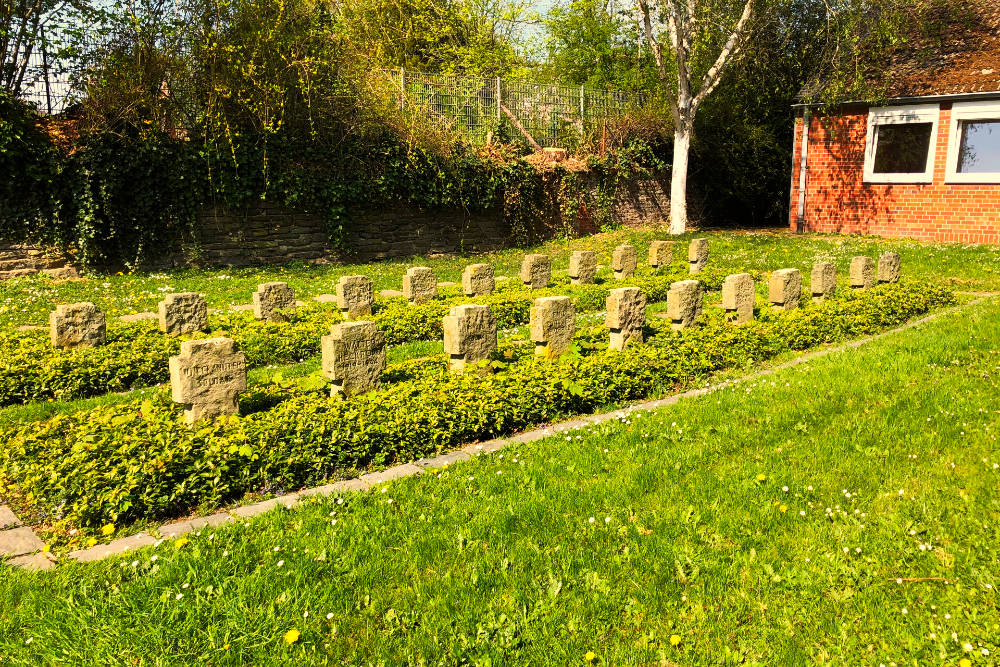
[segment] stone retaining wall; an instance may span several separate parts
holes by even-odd
[[[199,218],[194,238],[178,239],[176,246],[151,259],[143,268],[153,270],[184,266],[214,267],[277,264],[298,261],[322,263],[344,261],[363,262],[414,256],[488,251],[508,247],[516,242],[547,240],[565,229],[558,201],[551,195],[543,204],[544,212],[538,228],[515,235],[500,211],[473,214],[458,209],[425,211],[404,204],[349,212],[345,218],[345,247],[335,251],[330,245],[327,227],[321,215],[287,210],[268,202],[259,202],[240,210],[229,210],[219,207],[206,210]],[[623,184],[612,206],[612,216],[615,223],[627,226],[660,224],[668,218],[668,184],[655,178]],[[44,271],[64,277],[75,271],[64,258],[32,246],[20,245],[0,245],[0,278],[15,277]],[[586,207],[582,207],[573,233],[587,234],[599,231]]]

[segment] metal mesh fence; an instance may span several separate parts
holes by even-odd
[[[512,116],[542,146],[566,146],[577,142],[588,132],[595,130],[603,119],[620,115],[642,102],[638,95],[620,91],[537,83],[523,80],[430,74],[401,69],[392,74],[397,79],[402,105],[414,105],[449,123],[473,141],[481,141]]]

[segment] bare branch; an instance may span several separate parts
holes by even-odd
[[[747,0],[742,15],[712,67],[707,71],[703,79],[698,93],[693,102],[693,108],[696,109],[701,103],[717,86],[726,67],[739,56],[744,41],[746,37],[746,27],[753,12],[754,0]]]

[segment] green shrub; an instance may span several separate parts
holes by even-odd
[[[164,390],[153,400],[103,407],[18,427],[0,435],[0,479],[19,508],[55,528],[56,535],[70,527],[94,528],[110,522],[123,524],[142,519],[175,516],[196,507],[224,503],[252,491],[275,492],[316,484],[364,466],[377,466],[427,455],[467,442],[500,436],[538,423],[616,403],[640,399],[690,383],[720,369],[747,366],[789,349],[800,349],[873,332],[953,301],[953,294],[944,288],[905,283],[878,287],[786,313],[762,312],[759,319],[737,328],[726,323],[716,309],[704,316],[708,323],[702,328],[673,333],[665,321],[653,318],[650,342],[622,352],[597,350],[547,362],[505,346],[513,362],[494,362],[495,374],[445,373],[443,357],[415,362],[388,372],[396,382],[363,396],[333,400],[319,390],[288,393],[268,402],[265,390],[252,398],[264,409],[242,417],[188,427],[179,422],[180,407],[170,404]]]
[[[77,350],[58,350],[51,347],[46,332],[23,332],[3,337],[0,344],[0,406],[55,398],[65,400],[89,397],[162,383],[169,379],[167,359],[179,352],[179,340],[163,335],[151,321],[127,325],[111,322],[106,346]],[[442,298],[414,307],[401,298],[378,299],[373,320],[386,336],[387,345],[395,345],[418,340],[432,340],[442,337],[442,319],[453,305],[460,303],[485,303],[492,307],[501,329],[527,324],[532,298],[560,293],[571,294],[581,312],[603,309],[609,289],[619,285],[636,285],[645,291],[650,301],[664,301],[670,282],[679,278],[679,268],[668,271],[640,275],[629,281],[571,287],[558,281],[555,287],[532,293],[514,281],[501,282],[497,293],[487,297],[469,299],[453,288],[442,292]],[[299,308],[286,324],[257,321],[247,312],[218,313],[211,316],[212,335],[226,335],[234,338],[247,357],[249,368],[297,362],[319,353],[321,337],[327,333],[331,324],[341,320],[336,309],[313,304]],[[721,282],[721,271],[704,273],[705,286],[717,289]]]

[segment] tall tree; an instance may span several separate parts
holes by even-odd
[[[718,85],[726,69],[741,56],[742,49],[751,32],[751,23],[758,0],[638,0],[645,35],[655,60],[662,86],[666,92],[674,127],[674,148],[671,183],[670,233],[683,234],[687,225],[687,188],[688,160],[695,118],[699,107]],[[666,48],[663,41],[664,31],[669,42]],[[710,55],[713,51],[717,52],[713,60]],[[719,46],[721,35],[726,36]]]

